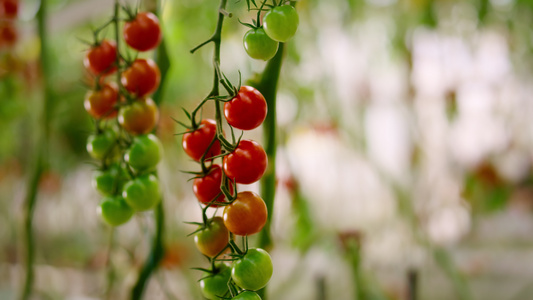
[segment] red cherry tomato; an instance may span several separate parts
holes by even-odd
[[[157,106],[153,100],[149,98],[145,98],[143,99],[139,99],[131,104],[123,107],[120,109],[118,119],[120,125],[128,132],[135,135],[145,134],[151,132],[155,127],[159,119],[159,112]]]
[[[12,47],[16,42],[18,38],[18,34],[13,22],[1,22],[0,20],[0,48],[5,47]]]
[[[96,45],[91,47],[87,52],[84,59],[84,64],[85,68],[95,75],[107,75],[113,73],[116,69],[115,60],[116,62],[117,54],[116,43],[111,40],[104,40]]]
[[[125,42],[132,48],[139,51],[147,51],[156,48],[161,40],[162,36],[158,18],[153,14],[149,12],[139,12],[134,19],[124,24],[123,33]]]
[[[221,193],[222,173],[221,169],[219,165],[215,164],[210,167],[209,172],[206,176],[199,178],[195,178],[193,182],[193,191],[199,201],[204,204],[210,203],[212,201],[216,198],[216,202],[224,202],[225,196]],[[218,204],[211,204],[211,207],[218,207]],[[230,189],[232,188],[232,184],[230,181]]]
[[[86,97],[85,96],[84,106],[87,111],[94,119],[108,118],[116,117],[117,111],[116,105],[119,98],[117,85],[113,83],[105,83],[100,89],[87,92]]]
[[[265,120],[267,113],[267,104],[265,99],[261,93],[255,88],[248,86],[241,86],[241,87],[237,95],[231,100],[224,105],[224,113],[228,124],[238,129],[245,130],[251,130],[259,126]]]
[[[223,158],[223,168],[225,173],[231,180],[235,179],[235,182],[245,184],[250,184],[257,181],[262,177],[266,170],[268,162],[267,156],[264,150],[259,143],[251,140],[241,140],[234,151]]]
[[[155,62],[150,59],[137,59],[122,73],[121,82],[125,89],[138,97],[142,97],[155,92],[159,85],[161,78],[160,70]]]
[[[202,120],[199,128],[193,131],[190,131],[184,134],[182,138],[182,145],[185,151],[190,157],[196,161],[200,161],[200,160],[206,151],[216,135],[216,122],[210,118]],[[217,139],[213,144],[205,156],[206,160],[211,157],[221,154],[221,148],[220,143]]]
[[[19,1],[17,0],[1,0],[0,3],[0,18],[3,18],[12,19],[17,17],[19,9]]]
[[[227,229],[234,234],[243,236],[258,233],[264,226],[267,220],[267,216],[268,214],[266,205],[262,198],[254,192],[248,191],[237,193],[237,198],[230,204],[225,207],[223,214],[224,223]]]

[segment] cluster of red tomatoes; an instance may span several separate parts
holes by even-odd
[[[195,235],[195,243],[200,252],[215,261],[228,249],[233,250],[235,259],[231,267],[223,263],[218,263],[200,282],[203,294],[207,299],[222,299],[231,295],[236,296],[231,299],[260,299],[258,295],[254,292],[266,286],[272,274],[272,263],[269,255],[264,249],[248,249],[240,252],[233,241],[235,235],[246,237],[261,231],[267,220],[267,206],[259,195],[250,191],[237,192],[237,184],[250,184],[259,180],[265,172],[268,164],[267,156],[261,145],[255,141],[244,139],[232,144],[224,138],[224,134],[215,120],[205,119],[195,128],[190,129],[183,135],[182,144],[185,152],[193,159],[201,163],[204,171],[193,180],[193,190],[199,202],[208,207],[224,206],[222,217],[215,216],[205,221]],[[233,98],[224,103],[224,115],[229,127],[242,130],[252,130],[262,124],[267,114],[266,100],[258,90],[249,86],[242,86]],[[215,163],[221,157],[222,165]],[[231,292],[230,287],[236,289]]]
[[[17,40],[18,35],[17,34],[16,26],[15,22],[18,15],[19,7],[19,0],[0,0],[0,49],[10,48],[14,45]]]
[[[279,42],[287,42],[293,37],[297,30],[299,23],[299,17],[297,11],[293,6],[286,4],[287,5],[276,6],[268,10],[263,17],[262,26],[259,26],[258,22],[254,25],[248,24],[248,26],[252,27],[244,36],[244,47],[247,53],[251,58],[263,60],[270,60],[276,53],[279,46]]]
[[[151,133],[158,122],[159,114],[158,109],[150,95],[156,91],[160,82],[160,71],[154,60],[138,58],[131,62],[125,61],[117,47],[117,41],[106,39],[94,42],[84,57],[84,66],[95,78],[94,88],[87,93],[84,103],[85,109],[96,121],[96,133],[88,137],[87,150],[91,156],[101,162],[99,170],[94,175],[93,184],[98,192],[104,197],[99,206],[99,211],[104,221],[113,226],[121,225],[128,221],[135,212],[152,209],[160,200],[160,191],[159,180],[154,171],[161,157],[161,144],[157,137]],[[138,51],[148,51],[157,47],[162,37],[158,19],[154,14],[147,12],[139,12],[126,21],[123,27],[123,39],[128,47]]]

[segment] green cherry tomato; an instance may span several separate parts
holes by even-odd
[[[119,196],[115,197],[105,197],[98,207],[98,211],[102,218],[105,222],[112,226],[118,226],[123,224],[127,222],[133,215],[134,211],[130,208],[122,197]]]
[[[125,184],[122,195],[129,206],[136,211],[142,211],[150,209],[154,207],[160,200],[160,192],[159,181],[157,177],[152,174],[144,174],[132,180]]]
[[[214,257],[224,249],[228,243],[229,239],[229,232],[224,223],[223,219],[217,216],[213,218],[206,228],[200,231],[195,234],[194,239],[196,246],[201,253],[205,255],[210,257]]]
[[[258,248],[253,248],[248,250],[244,256],[234,262],[231,276],[235,283],[242,288],[246,290],[256,291],[266,286],[272,276],[273,270],[273,266],[270,255],[265,250]]]
[[[216,274],[204,273],[205,277],[199,281],[202,294],[206,298],[212,300],[219,300],[224,298],[222,297],[229,295],[229,291],[227,283],[230,279],[231,275],[231,268],[225,264],[221,263],[216,266],[217,270]]]
[[[87,142],[87,150],[91,157],[98,160],[102,160],[107,157],[112,153],[113,149],[116,144],[116,133],[112,130],[106,130],[99,134],[90,135]]]
[[[299,18],[298,14],[296,10],[293,6],[289,5],[281,5],[273,8],[266,13],[263,18],[263,26],[266,33],[270,38],[276,41],[281,42],[286,42],[292,38],[296,32],[299,24]]]
[[[250,29],[244,36],[243,44],[245,49],[247,53],[251,58],[258,59],[266,61],[274,57],[278,49],[279,43],[271,39],[265,32],[264,28],[257,28],[255,29]]]
[[[121,193],[123,187],[125,183],[129,178],[129,174],[121,166],[117,164],[113,164],[106,170],[100,170],[95,172],[92,182],[93,187],[104,196],[113,196]]]
[[[261,298],[257,293],[250,291],[245,291],[232,298],[234,300],[261,300]]]
[[[135,137],[133,142],[130,147],[125,154],[125,160],[131,167],[137,171],[146,171],[155,168],[161,157],[162,146],[159,140],[156,136],[152,134],[142,135]]]

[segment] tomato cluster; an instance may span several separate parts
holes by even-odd
[[[16,19],[18,15],[20,5],[19,0],[0,0],[0,50],[4,49],[8,49],[14,46],[18,38],[18,34],[16,26]]]
[[[96,132],[88,137],[87,150],[91,157],[99,161],[100,165],[93,178],[93,186],[103,197],[98,209],[103,220],[112,226],[118,226],[125,223],[137,212],[151,209],[161,201],[159,180],[155,173],[155,169],[161,158],[162,146],[157,137],[151,133],[156,126],[159,118],[158,107],[149,96],[158,88],[161,74],[158,67],[153,60],[139,58],[129,62],[124,59],[117,47],[117,41],[104,38],[93,43],[86,53],[83,62],[88,73],[94,77],[94,88],[87,92],[84,102],[85,109],[96,121]],[[147,12],[140,12],[126,21],[123,27],[123,36],[125,44],[135,50],[146,51],[154,49],[161,41],[161,30],[156,16]],[[109,23],[118,27],[119,18],[114,17]],[[97,37],[99,32],[95,32],[93,36]]]
[[[282,4],[283,0],[279,6],[275,6],[269,9],[264,15],[262,19],[262,26],[260,25],[259,16],[254,25],[250,24],[245,24],[252,28],[244,35],[243,41],[244,47],[248,55],[252,58],[266,61],[274,57],[278,49],[280,42],[288,42],[295,34],[299,24],[299,17],[295,8],[288,4]]]

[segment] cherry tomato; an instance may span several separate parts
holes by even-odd
[[[182,145],[185,151],[190,157],[196,161],[200,161],[200,160],[206,151],[216,135],[216,121],[209,119],[205,119],[201,121],[199,128],[193,131],[189,131],[183,135],[182,140]],[[205,156],[206,160],[210,160],[208,158],[221,154],[221,148],[220,143],[217,139],[213,144]]]
[[[221,169],[219,165],[215,164],[210,167],[208,174],[203,177],[195,178],[193,182],[193,191],[199,201],[204,204],[210,203],[212,201],[216,198],[216,202],[224,202],[225,198],[224,194],[221,193],[222,175]],[[230,193],[233,186],[231,182],[229,183]],[[218,205],[213,203],[210,207],[218,207]]]
[[[119,98],[118,89],[115,83],[104,83],[104,85],[100,87],[100,89],[89,91],[86,95],[84,103],[85,110],[95,119],[108,118],[112,118],[116,116],[117,112],[116,106],[118,102]]]
[[[87,144],[87,150],[91,157],[98,160],[102,160],[109,157],[112,153],[116,145],[116,133],[112,130],[106,130],[101,133],[89,136]]]
[[[123,198],[119,196],[115,197],[105,197],[98,207],[98,211],[104,221],[110,225],[114,226],[118,226],[123,224],[127,222],[132,216],[134,212],[127,204]]]
[[[202,294],[205,298],[212,300],[217,300],[224,299],[223,297],[229,295],[228,283],[230,279],[231,275],[231,268],[225,264],[221,263],[216,265],[217,270],[215,274],[204,273],[204,278],[200,280],[200,286]]]
[[[245,130],[251,130],[258,127],[265,120],[267,113],[267,104],[265,99],[261,93],[255,88],[248,86],[241,86],[241,87],[237,95],[231,100],[224,104],[224,113],[228,124],[238,129]]]
[[[237,193],[237,198],[230,204],[225,207],[223,214],[224,223],[227,229],[234,234],[243,236],[258,233],[264,226],[267,220],[267,216],[268,214],[266,205],[262,198],[254,192],[247,191]]]
[[[236,300],[261,300],[261,298],[257,293],[250,291],[244,291],[231,299]]]
[[[121,82],[125,89],[139,98],[152,93],[156,91],[160,83],[161,77],[160,71],[156,63],[150,59],[137,59],[121,74]]]
[[[119,123],[128,133],[135,135],[146,134],[152,131],[155,127],[159,119],[159,114],[158,107],[152,99],[148,98],[139,99],[128,105],[121,107],[118,118]]]
[[[258,248],[253,248],[248,250],[246,254],[241,258],[235,261],[233,265],[231,277],[237,285],[246,290],[256,291],[266,286],[272,276],[273,270],[273,266],[270,255],[265,250]]]
[[[200,231],[195,234],[194,239],[196,246],[201,253],[209,257],[214,257],[218,254],[227,246],[229,239],[229,230],[225,227],[223,219],[220,217],[216,216],[209,222],[207,227]]]
[[[123,30],[124,41],[132,48],[139,51],[147,51],[156,48],[159,44],[162,38],[161,30],[158,18],[153,14],[149,12],[139,12],[134,19],[125,23]]]
[[[259,143],[251,140],[241,140],[234,151],[223,158],[223,169],[228,178],[242,184],[250,184],[257,181],[262,177],[266,170],[268,162],[267,156],[264,150]]]
[[[91,47],[87,52],[84,59],[84,64],[85,68],[95,75],[107,75],[113,73],[116,69],[116,63],[117,53],[116,44],[114,41],[105,39],[98,44]]]
[[[157,177],[152,174],[144,174],[126,183],[123,189],[122,195],[126,202],[133,210],[138,211],[144,211],[152,208],[161,200],[160,193],[159,181]]]
[[[141,135],[134,138],[133,142],[130,147],[126,152],[124,157],[126,162],[135,170],[139,172],[144,171],[148,171],[155,168],[161,158],[161,154],[162,148],[161,144],[159,140],[156,136],[152,134],[146,135]]]
[[[274,57],[278,49],[279,43],[271,39],[265,32],[264,28],[257,28],[255,29],[250,29],[244,36],[243,43],[245,49],[247,53],[251,58],[258,59],[266,61]]]
[[[18,34],[13,22],[1,22],[0,20],[0,48],[5,47],[10,47],[14,46],[17,41],[18,37]]]
[[[3,18],[12,19],[17,17],[19,8],[19,1],[17,0],[1,0],[0,3],[0,18]]]
[[[92,184],[94,188],[104,196],[114,196],[121,193],[123,186],[128,179],[130,175],[121,166],[117,164],[113,164],[106,170],[100,171],[96,171],[93,177]]]
[[[266,13],[263,18],[263,26],[266,33],[270,38],[276,41],[281,42],[286,42],[292,38],[296,32],[299,24],[299,18],[298,14],[296,10],[293,6],[289,5],[281,5],[273,8]]]

